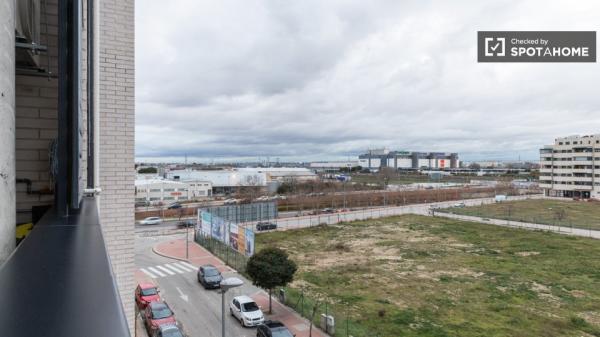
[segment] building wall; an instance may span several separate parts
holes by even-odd
[[[134,335],[134,304],[132,297],[134,286],[134,182],[135,178],[134,157],[135,110],[134,103],[134,0],[100,0],[100,41],[99,55],[100,77],[99,98],[100,102],[99,167],[99,184],[102,189],[100,196],[100,219],[110,259],[132,335]]]
[[[0,266],[13,250],[15,243],[15,156],[12,150],[15,146],[14,128],[15,120],[15,95],[14,72],[15,63],[14,34],[14,24],[15,2],[10,0],[0,0],[0,47],[0,148],[2,152],[0,156]]]

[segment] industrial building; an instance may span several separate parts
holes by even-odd
[[[193,200],[198,200],[212,196],[212,184],[208,181],[197,181],[191,180],[184,182],[159,179],[139,179],[135,181],[135,197],[136,203],[146,202],[152,204],[162,202],[166,203]]]
[[[175,181],[185,182],[196,181],[206,181],[211,183],[212,187],[212,193],[215,195],[236,193],[240,187],[255,187],[264,189],[270,191],[276,190],[277,186],[282,183],[291,181],[302,182],[319,179],[317,174],[307,168],[262,168],[241,168],[218,170],[169,170],[165,172],[164,178]]]
[[[413,170],[425,169],[429,170],[434,169],[438,170],[451,169],[455,169],[459,167],[460,163],[457,153],[423,152],[393,151],[386,149],[373,149],[364,154],[359,155],[359,165],[364,168],[373,169],[379,169],[387,167],[396,169]]]
[[[574,198],[591,198],[600,199],[600,134],[585,136],[570,136],[556,139],[554,145],[547,145],[540,149],[540,187],[543,189],[546,196]]]

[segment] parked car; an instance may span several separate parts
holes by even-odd
[[[257,337],[295,337],[287,328],[284,324],[278,321],[266,321],[257,327]]]
[[[143,317],[144,322],[149,335],[152,336],[159,327],[164,324],[176,324],[176,322],[173,311],[170,308],[165,302],[161,301],[157,302],[150,302],[146,307]]]
[[[155,330],[153,335],[151,336],[154,337],[185,337],[185,336],[180,328],[175,324],[162,324]]]
[[[457,203],[452,206],[458,208],[462,208],[466,207],[466,204],[463,202],[459,202],[461,203]]]
[[[183,228],[190,227],[194,227],[196,225],[196,221],[194,220],[183,220],[178,223],[178,227]]]
[[[205,289],[211,288],[214,289],[220,287],[220,283],[223,279],[221,274],[217,268],[213,265],[207,264],[208,265],[203,265],[199,267],[197,274],[198,282],[202,284]]]
[[[168,209],[178,209],[182,208],[182,205],[176,202],[171,204],[168,207]]]
[[[154,284],[150,283],[139,283],[135,290],[135,301],[137,305],[140,310],[144,310],[148,304],[152,302],[161,301],[158,288]]]
[[[140,224],[145,225],[156,225],[161,223],[162,221],[163,220],[159,217],[149,217],[140,221]]]
[[[277,229],[277,225],[276,223],[266,222],[258,222],[256,225],[256,229],[257,231],[272,230]]]
[[[332,208],[325,208],[321,210],[321,213],[335,213],[335,210]]]
[[[239,323],[244,327],[250,327],[259,325],[264,322],[264,316],[262,311],[258,305],[250,297],[246,296],[238,296],[233,298],[230,304],[230,311],[231,315],[241,322]]]

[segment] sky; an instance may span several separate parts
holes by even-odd
[[[462,160],[537,160],[539,148],[560,136],[600,133],[600,65],[596,63],[477,63],[477,30],[599,30],[600,1],[397,1],[308,0],[298,1],[266,1],[144,0],[136,3],[136,158],[141,161],[181,161],[186,154],[191,161],[257,160],[266,158],[295,161],[354,159],[368,149],[386,147],[393,150],[458,152]]]

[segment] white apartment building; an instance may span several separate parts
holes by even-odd
[[[556,139],[554,145],[547,145],[540,149],[540,187],[544,190],[544,194],[548,196],[575,198],[591,198],[600,199],[600,134],[585,136],[570,136]]]
[[[147,202],[152,204],[162,202],[168,203],[181,201],[196,200],[212,196],[212,184],[208,181],[189,181],[183,182],[160,179],[140,179],[135,182],[136,189],[135,194],[136,203],[141,202]]]

